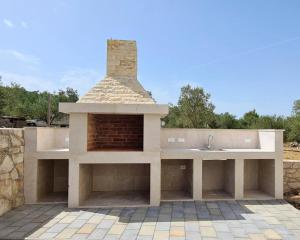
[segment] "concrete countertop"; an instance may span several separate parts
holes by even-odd
[[[193,159],[197,159],[197,158],[206,160],[231,159],[241,158],[246,159],[256,159],[275,158],[275,151],[268,150],[262,149],[220,149],[212,150],[192,148],[191,149],[169,148],[161,149],[161,158],[166,159],[185,159],[189,158]]]

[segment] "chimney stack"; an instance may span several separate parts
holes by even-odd
[[[137,54],[136,41],[118,40],[107,40],[107,77],[121,77],[132,78],[137,79]]]

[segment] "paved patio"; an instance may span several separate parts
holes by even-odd
[[[182,202],[162,203],[161,207],[137,208],[81,209],[69,209],[64,205],[25,205],[9,212],[0,218],[0,239],[116,239],[130,240],[135,239],[145,240],[156,239],[229,239],[300,239],[300,212],[284,201],[221,201],[219,202]]]

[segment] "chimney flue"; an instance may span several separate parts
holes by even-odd
[[[108,40],[107,43],[107,76],[114,77],[124,77],[137,78],[137,54],[136,41],[118,40]]]

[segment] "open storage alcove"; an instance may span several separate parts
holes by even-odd
[[[110,114],[88,114],[88,137],[87,150],[90,151],[143,151],[143,139],[144,117],[143,115],[132,115]]]
[[[161,162],[161,200],[189,200],[193,199],[193,159],[163,159]]]
[[[235,173],[234,169],[235,167],[235,163],[233,159],[228,159],[226,160],[203,160],[202,172],[202,193],[203,199],[230,199],[234,198],[235,180]]]
[[[79,200],[81,206],[121,206],[148,205],[150,202],[150,164],[80,164],[79,181]]]
[[[253,198],[254,199],[258,199],[273,198],[275,194],[275,159],[245,159],[244,162],[244,198],[249,199]]]
[[[57,159],[53,160],[45,159],[38,159],[37,185],[37,198],[38,202],[68,202],[68,159]]]

